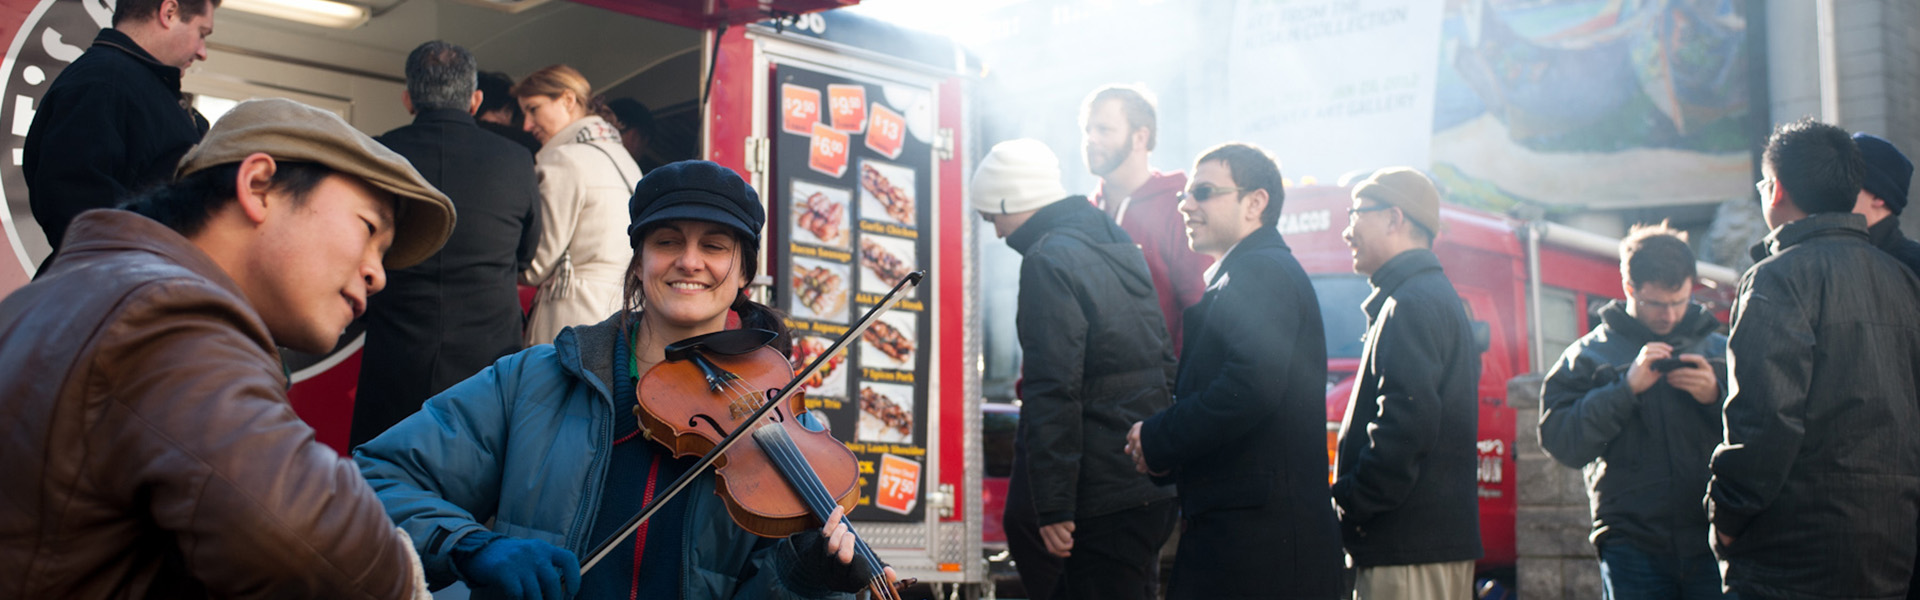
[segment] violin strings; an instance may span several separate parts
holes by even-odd
[[[789,479],[789,484],[818,517],[823,519],[831,513],[831,508],[837,504],[783,429],[773,427],[756,429],[753,435],[763,450]],[[851,522],[844,515],[842,519],[849,531],[854,533],[857,553],[873,574],[869,581],[870,591],[883,600],[899,600],[898,592],[885,581],[884,565],[852,528]],[[747,413],[758,409],[763,400],[752,400],[760,393],[738,377],[728,377],[722,384],[736,395],[730,404],[737,407],[742,401],[748,401]]]
[[[819,518],[824,519],[836,504],[818,478],[806,464],[805,459],[783,429],[776,427],[757,429],[753,437],[789,478],[790,483]],[[876,576],[884,575],[883,566],[869,548],[853,529],[851,522],[845,522],[846,528],[855,535],[856,551]]]

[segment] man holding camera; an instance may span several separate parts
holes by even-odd
[[[1701,501],[1709,478],[1708,461],[1721,436],[1721,411],[1727,337],[1717,332],[1721,322],[1690,299],[1697,266],[1683,234],[1664,224],[1634,227],[1620,247],[1625,302],[1613,301],[1600,310],[1601,323],[1566,350],[1545,379],[1539,435],[1543,448],[1561,464],[1584,469],[1594,522],[1590,538],[1599,551],[1605,598],[1722,598],[1721,580],[1708,540],[1708,520]]]

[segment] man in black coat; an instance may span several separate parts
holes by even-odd
[[[1345,238],[1352,250],[1354,271],[1369,275],[1373,291],[1363,307],[1369,321],[1359,372],[1339,436],[1333,496],[1339,510],[1345,545],[1356,571],[1354,597],[1358,600],[1380,598],[1471,599],[1473,562],[1482,555],[1478,526],[1476,437],[1478,424],[1476,394],[1480,363],[1462,301],[1430,248],[1440,225],[1438,192],[1424,175],[1407,167],[1381,170],[1354,187]]]
[[[1216,258],[1203,298],[1183,314],[1185,334],[1172,407],[1132,427],[1127,448],[1138,469],[1176,482],[1185,520],[1168,595],[1170,599],[1215,598],[1337,598],[1343,593],[1338,526],[1327,489],[1324,411],[1327,356],[1318,302],[1311,282],[1275,227],[1285,198],[1278,164],[1259,147],[1233,143],[1213,148],[1199,158],[1179,207],[1186,219],[1191,249]]]
[[[1700,500],[1709,476],[1706,462],[1720,439],[1726,338],[1717,331],[1721,322],[1689,298],[1697,275],[1695,258],[1682,233],[1663,224],[1634,227],[1620,245],[1625,301],[1611,302],[1600,310],[1602,323],[1568,348],[1552,367],[1544,383],[1539,433],[1543,449],[1565,466],[1584,469],[1593,517],[1591,540],[1598,549],[1605,598],[1722,599],[1721,575],[1708,543],[1708,523]]]
[[[1861,188],[1852,212],[1866,216],[1870,242],[1876,247],[1893,256],[1911,270],[1920,273],[1920,243],[1905,237],[1900,228],[1899,217],[1908,203],[1909,186],[1913,171],[1913,164],[1899,149],[1885,139],[1865,133],[1853,133],[1853,138],[1865,163]]]
[[[386,290],[369,301],[363,358],[350,436],[352,446],[371,439],[418,409],[427,398],[475,374],[500,357],[519,350],[522,320],[515,279],[531,256],[538,239],[538,191],[531,154],[514,143],[477,127],[471,113],[479,104],[473,56],[459,46],[433,40],[412,51],[406,65],[408,89],[402,99],[416,120],[377,139],[410,161],[422,175],[452,199],[460,216],[443,250],[417,265],[389,272]]]
[[[1899,598],[1905,594],[1916,559],[1916,522],[1920,514],[1920,417],[1915,391],[1920,382],[1920,279],[1893,258],[1870,245],[1865,218],[1853,213],[1864,167],[1858,147],[1844,130],[1807,119],[1776,128],[1763,155],[1761,193],[1765,218],[1773,229],[1763,241],[1762,258],[1742,276],[1729,339],[1730,394],[1723,412],[1724,438],[1711,459],[1707,507],[1726,587],[1744,598]]]
[[[1049,598],[1150,600],[1158,597],[1158,552],[1171,533],[1176,513],[1171,488],[1153,483],[1121,452],[1130,425],[1169,406],[1175,362],[1143,253],[1129,236],[1082,196],[1068,196],[1062,187],[1058,160],[1042,141],[1023,139],[997,144],[976,169],[971,188],[972,205],[1022,258],[1016,326],[1023,354],[1022,429],[1027,495],[1008,502],[1032,502],[1046,552],[1064,559],[1063,571]]]
[[[33,215],[57,254],[70,221],[84,210],[113,207],[137,193],[169,181],[181,156],[207,132],[210,123],[183,99],[180,88],[183,69],[206,56],[205,38],[212,32],[218,0],[121,0],[115,7],[111,28],[101,30],[89,50],[59,73],[36,109],[24,146],[22,165]]]
[[[1893,256],[1910,270],[1920,275],[1920,243],[1906,237],[1900,229],[1898,217],[1908,203],[1909,187],[1913,170],[1912,162],[1895,146],[1885,139],[1857,131],[1852,137],[1860,151],[1865,164],[1861,191],[1857,197],[1853,212],[1867,217],[1869,240],[1875,247]],[[1907,599],[1920,600],[1920,563],[1917,563],[1909,585]]]

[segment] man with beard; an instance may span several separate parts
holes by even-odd
[[[1214,259],[1189,248],[1177,195],[1187,184],[1187,176],[1179,171],[1166,173],[1151,169],[1148,159],[1157,142],[1157,123],[1155,103],[1150,93],[1142,86],[1111,85],[1095,91],[1082,106],[1081,118],[1084,158],[1092,174],[1102,179],[1093,199],[1143,250],[1177,357],[1183,341],[1182,312],[1199,300],[1206,288],[1201,277]]]
[[[1682,234],[1664,224],[1634,227],[1620,246],[1624,300],[1601,308],[1602,323],[1567,349],[1545,379],[1539,432],[1542,445],[1560,463],[1585,470],[1593,518],[1591,538],[1598,550],[1605,598],[1683,598],[1697,600],[1722,598],[1720,576],[1707,541],[1707,518],[1699,500],[1708,478],[1707,462],[1720,437],[1726,337],[1716,332],[1721,322],[1689,298],[1697,274],[1694,256]]]

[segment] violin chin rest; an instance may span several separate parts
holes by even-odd
[[[691,353],[702,352],[725,356],[737,356],[752,352],[773,342],[778,336],[777,332],[761,329],[739,329],[721,331],[687,338],[668,344],[664,350],[666,360],[677,361],[689,359]]]

